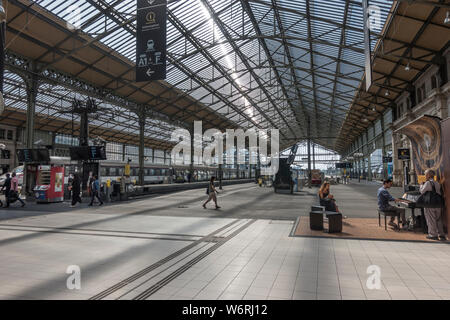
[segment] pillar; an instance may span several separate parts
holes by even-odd
[[[26,125],[26,148],[32,149],[34,145],[34,129],[35,111],[37,94],[39,85],[38,80],[36,67],[36,63],[33,61],[30,66],[33,71],[32,75],[25,80],[26,84],[27,94],[27,102]],[[24,176],[23,183],[22,194],[26,195],[28,194],[32,194],[32,190],[28,190],[32,187],[32,182],[30,177],[27,172],[27,165],[24,165]]]
[[[144,178],[145,180],[144,170],[144,166],[145,150],[144,152],[145,144],[145,129],[146,119],[145,110],[142,106],[140,111],[139,109],[139,115],[138,113],[139,121],[139,174],[139,185],[143,186],[145,183]]]
[[[240,178],[239,173],[238,155],[238,152],[237,145],[234,150],[235,150],[234,157],[234,164],[236,171],[236,179],[239,179]]]
[[[393,184],[396,186],[402,186],[403,184],[403,164],[401,160],[398,160],[398,150],[400,142],[400,134],[394,133],[393,131],[392,136],[392,149],[393,155],[392,153],[393,159]]]
[[[257,181],[257,180],[261,174],[261,166],[260,151],[258,147],[257,152],[257,164],[255,170],[255,181]]]
[[[0,21],[0,92],[3,94],[4,71],[5,57],[5,49],[6,29],[6,21]],[[4,1],[0,1],[0,7],[4,8],[2,2]]]
[[[191,142],[190,146],[191,150],[190,157],[190,166],[189,173],[190,171],[189,183],[193,182],[194,174],[194,146],[196,141],[195,140],[195,129],[194,124],[193,122],[191,129],[190,136]]]
[[[386,179],[387,179],[387,163],[384,163],[384,157],[386,156],[385,139],[385,128],[384,119],[384,115],[382,115],[380,120],[381,122],[382,140],[382,157],[383,163],[382,161],[383,169],[383,180]]]
[[[310,133],[311,125],[309,117],[308,120],[308,125],[307,136],[308,134],[307,140],[308,158],[308,182],[309,188],[312,188],[312,182],[311,163],[311,144]]]
[[[27,115],[26,124],[26,147],[32,149],[34,142],[34,126],[35,110],[37,94],[38,86],[38,80],[36,74],[32,73],[34,74],[26,81],[27,97],[27,112],[26,117]],[[32,67],[34,71],[36,69],[34,61]]]
[[[312,143],[312,165],[314,171],[315,169],[315,145],[316,144]]]
[[[219,163],[219,178],[218,176],[219,184],[219,190],[222,190],[222,184],[223,174],[222,165],[223,164]]]

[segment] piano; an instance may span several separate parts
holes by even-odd
[[[419,198],[420,194],[419,190],[419,186],[411,185],[405,187],[405,192],[399,202],[397,202],[397,205],[411,210],[412,215],[414,223],[415,224],[416,222],[415,209],[420,209],[421,211],[421,226],[424,233],[428,233],[427,228],[424,212],[424,208],[416,205],[417,199]]]

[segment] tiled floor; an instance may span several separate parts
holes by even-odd
[[[136,202],[136,206],[112,206],[95,210],[80,208],[75,211],[55,214],[17,217],[3,220],[0,224],[0,299],[88,299],[94,297],[104,299],[184,299],[188,300],[233,299],[339,299],[450,299],[450,246],[446,244],[289,237],[295,220],[258,219],[254,217],[228,218],[225,213],[217,212],[217,217],[213,218],[209,209],[206,217],[199,216],[203,209],[195,217],[151,214],[153,208],[161,205],[162,200],[166,201],[168,211],[178,210],[177,201],[196,194],[198,190]],[[70,290],[66,287],[70,274],[65,272],[70,265],[79,266],[81,271],[81,290]],[[226,189],[220,199],[223,207],[232,206],[236,201],[232,193],[243,186],[234,186]],[[380,288],[369,289],[374,273],[368,273],[369,265],[379,269]],[[252,204],[253,185],[246,191],[241,191]],[[242,205],[242,199],[237,199],[240,209],[251,211],[254,207]]]

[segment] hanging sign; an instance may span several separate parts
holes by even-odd
[[[136,82],[140,82],[156,80],[162,80],[166,78],[166,40],[167,28],[166,24],[167,18],[167,0],[137,0],[137,23],[136,46]]]

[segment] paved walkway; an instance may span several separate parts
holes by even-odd
[[[247,184],[226,187],[219,198],[222,210],[202,209],[201,204],[205,197],[203,190],[194,190],[137,201],[91,208],[83,207],[72,209],[60,204],[61,211],[46,212],[31,205],[24,210],[17,208],[8,211],[0,209],[0,299],[450,299],[450,246],[445,244],[288,237],[297,216],[307,214],[307,209],[315,200],[317,189],[307,190],[295,195],[274,194],[272,190]],[[354,184],[343,186],[332,186],[332,191],[342,203],[346,194],[353,197],[370,197],[377,185],[369,187]],[[80,289],[69,290],[77,283],[78,267],[80,271]],[[380,279],[378,289],[366,284],[369,276],[375,286]],[[367,274],[369,266],[374,270]]]

